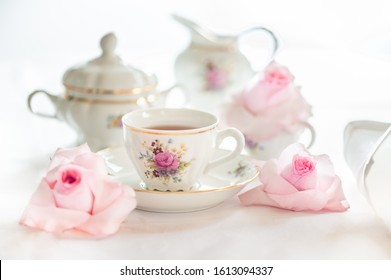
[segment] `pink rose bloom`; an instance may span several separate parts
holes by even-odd
[[[267,67],[263,77],[255,84],[234,97],[232,101],[224,109],[223,117],[227,125],[239,128],[246,138],[256,143],[264,142],[273,138],[282,132],[290,133],[302,128],[304,124],[312,114],[310,105],[305,101],[300,92],[300,88],[294,85],[294,80],[293,76],[286,67],[281,66],[274,62]]]
[[[135,193],[132,189],[112,180],[108,175],[107,169],[103,158],[91,152],[87,144],[71,149],[58,149],[51,160],[46,177],[43,178],[38,188],[32,197],[19,222],[23,225],[55,233],[61,233],[74,230],[83,232],[100,237],[104,237],[115,233],[128,215],[136,206]]]
[[[255,85],[248,88],[243,92],[243,101],[244,105],[252,114],[256,115],[260,113],[265,109],[276,105],[290,98],[290,96],[295,92],[295,87],[293,83],[294,79],[293,75],[290,73],[289,69],[274,62],[272,62],[265,70],[263,79],[259,80]]]
[[[163,169],[177,169],[179,165],[179,160],[177,156],[169,152],[163,152],[156,155],[155,156],[155,162],[158,168]]]
[[[265,162],[260,173],[259,177],[261,185],[246,192],[240,195],[240,200],[243,205],[266,205],[296,211],[344,211],[348,209],[349,205],[342,190],[340,178],[334,172],[333,164],[327,155],[313,156],[306,150],[302,144],[292,144],[285,149],[278,160],[273,159]]]

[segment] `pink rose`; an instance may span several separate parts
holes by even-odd
[[[316,163],[312,157],[304,156],[297,154],[293,157],[291,165],[287,165],[283,171],[282,169],[281,175],[284,179],[291,183],[296,189],[300,191],[308,189],[315,189],[316,185],[317,176]]]
[[[163,152],[155,155],[155,162],[158,168],[163,169],[174,169],[178,168],[179,164],[179,160],[177,156],[169,152]]]
[[[252,86],[233,97],[232,101],[225,106],[223,113],[223,118],[227,126],[233,126],[239,128],[249,141],[256,143],[260,143],[271,140],[282,132],[295,133],[303,129],[303,123],[306,123],[311,115],[311,107],[305,100],[300,92],[300,88],[294,85],[292,75],[286,67],[280,66],[276,63],[272,63],[266,70],[262,79]]]
[[[85,143],[84,145],[71,149],[58,149],[50,162],[47,174],[42,180],[38,188],[32,197],[22,216],[20,223],[27,226],[55,233],[60,233],[72,230],[82,231],[95,236],[102,237],[113,234],[118,231],[121,224],[136,205],[135,194],[132,189],[112,180],[108,175],[104,159],[91,151]]]
[[[265,70],[263,79],[259,80],[255,85],[248,88],[243,92],[243,97],[244,105],[252,114],[257,115],[267,108],[272,107],[290,98],[293,93],[298,89],[293,85],[294,78],[288,68],[280,65],[273,61]]]
[[[349,205],[342,190],[340,178],[334,172],[333,164],[327,155],[313,156],[306,150],[302,144],[292,144],[285,149],[278,160],[270,160],[265,162],[259,176],[261,186],[252,189],[240,195],[240,200],[243,205],[264,205],[287,209],[295,211],[344,211],[348,209]]]

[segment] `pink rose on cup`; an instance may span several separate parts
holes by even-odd
[[[348,209],[349,205],[342,190],[340,178],[335,174],[332,162],[327,155],[314,156],[307,151],[302,144],[292,144],[284,150],[278,160],[273,159],[265,162],[261,170],[259,177],[261,185],[246,192],[240,195],[240,200],[243,205],[263,205],[276,207],[296,211],[344,211]]]
[[[303,124],[306,123],[311,115],[311,107],[305,100],[301,94],[300,88],[294,84],[294,77],[287,67],[280,65],[273,61],[265,70],[261,76],[241,92],[233,97],[232,101],[228,103],[224,110],[223,117],[227,125],[239,128],[245,136],[247,140],[253,143],[260,143],[271,140],[282,132],[293,133],[303,129]]]
[[[169,152],[163,152],[155,155],[155,163],[158,168],[165,169],[177,169],[179,165],[179,160],[177,156],[176,155]]]
[[[126,187],[120,183],[112,180],[109,176],[103,158],[96,154],[92,153],[87,144],[71,149],[58,149],[50,162],[47,174],[42,180],[38,188],[32,197],[22,216],[20,224],[50,232],[61,233],[73,230],[84,232],[99,237],[104,237],[115,233],[128,215],[136,206],[135,193],[130,187]]]

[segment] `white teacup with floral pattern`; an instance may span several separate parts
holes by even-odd
[[[213,168],[239,156],[244,148],[244,138],[241,132],[234,128],[228,128],[220,131],[216,130],[219,122],[215,115],[206,112],[190,109],[157,108],[133,111],[127,114],[122,118],[126,150],[142,180],[141,185],[149,190],[168,191],[187,191],[196,190],[200,185],[198,181],[201,176]],[[233,137],[236,142],[236,146],[232,152],[220,158],[212,160],[214,151],[226,137]]]

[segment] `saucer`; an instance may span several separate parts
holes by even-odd
[[[167,192],[143,189],[140,185],[141,179],[137,173],[124,147],[118,147],[114,148],[109,148],[98,152],[105,160],[113,178],[122,182],[127,185],[131,186],[136,192],[137,204],[137,209],[155,212],[191,212],[210,208],[224,202],[235,195],[258,176],[259,172],[258,168],[252,163],[249,157],[242,155],[235,159],[227,162],[213,169],[208,173],[203,175],[199,181],[201,186],[196,190],[184,192],[183,191]],[[230,152],[229,151],[218,149],[215,153],[214,157],[220,157]]]

